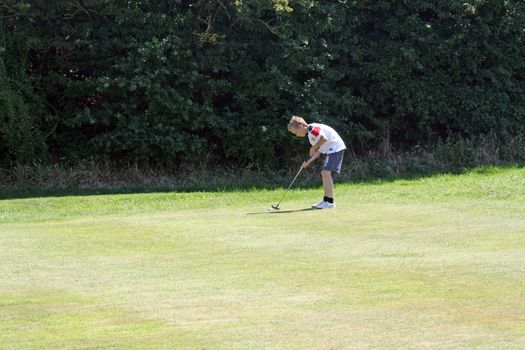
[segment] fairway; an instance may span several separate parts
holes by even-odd
[[[336,182],[336,210],[303,210],[321,199],[322,189],[291,189],[278,212],[267,213],[267,208],[281,197],[284,189],[219,192],[167,193],[30,198],[0,201],[0,348],[7,349],[524,349],[525,339],[525,168],[485,168],[458,175],[439,175],[409,180],[341,184]]]

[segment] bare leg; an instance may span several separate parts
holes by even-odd
[[[331,171],[325,170],[324,169],[321,173],[323,184],[324,196],[326,197],[333,198],[334,187],[332,178],[331,173]]]

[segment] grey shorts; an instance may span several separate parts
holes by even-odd
[[[322,169],[322,170],[326,170],[331,171],[336,173],[340,173],[341,168],[344,154],[345,150],[342,150],[337,152],[329,154],[326,155]]]

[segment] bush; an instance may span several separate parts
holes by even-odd
[[[6,40],[2,26],[0,26],[0,164],[26,164],[36,159],[45,150],[42,120],[44,116],[43,100],[36,95],[30,82],[24,70],[25,56],[18,52],[17,48],[13,47],[13,43]]]
[[[438,148],[444,161],[461,166],[475,156],[487,162],[486,155],[473,153],[469,141],[481,136],[491,138],[501,147],[525,136],[525,3],[513,1],[428,2],[279,0],[207,1],[164,0],[123,2],[88,0],[81,2],[4,0],[0,5],[2,80],[0,91],[2,164],[23,163],[36,159],[44,150],[49,160],[79,161],[89,159],[123,165],[178,169],[195,167],[204,159],[216,165],[257,169],[282,167],[292,157],[305,153],[306,144],[286,133],[286,123],[291,114],[301,114],[309,121],[323,122],[334,126],[359,156],[387,145],[396,152],[407,152],[417,146]],[[390,171],[377,163],[377,174]],[[508,152],[523,152],[517,143]],[[444,150],[442,139],[450,144]]]

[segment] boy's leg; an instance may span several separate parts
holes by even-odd
[[[322,170],[321,174],[323,182],[324,197],[322,202],[312,207],[319,209],[331,208],[335,208],[335,205],[333,197],[334,188],[331,172],[330,170]]]
[[[332,176],[332,172],[339,173],[341,168],[342,161],[344,153],[344,150],[331,154],[326,155],[325,161],[321,173],[323,183],[324,197],[322,202],[315,206],[315,207],[319,209],[330,208],[335,208],[334,197],[334,186]]]
[[[329,198],[333,198],[334,187],[332,178],[331,171],[327,170],[323,170],[321,173],[323,184],[324,196]]]
[[[332,176],[332,172],[340,173],[342,162],[344,154],[344,150],[338,152],[326,155],[325,161],[322,170],[321,174],[323,181],[323,185],[325,200],[330,199],[329,202],[331,203],[333,202],[334,186]]]

